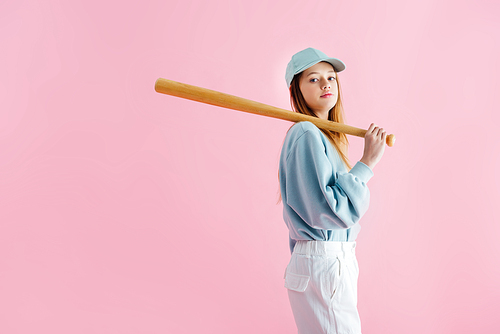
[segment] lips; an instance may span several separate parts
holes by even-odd
[[[322,95],[321,94],[321,98],[326,98],[333,97],[333,94],[329,92],[327,93],[326,93]]]

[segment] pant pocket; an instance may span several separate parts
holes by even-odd
[[[308,285],[310,278],[310,276],[295,274],[291,272],[287,272],[285,276],[285,286],[287,289],[299,292],[304,292],[306,289]]]
[[[338,289],[340,284],[342,265],[340,259],[336,258],[328,258],[327,263],[327,267],[326,276],[327,284],[324,285],[329,288],[328,289],[329,296],[331,301],[337,296]]]

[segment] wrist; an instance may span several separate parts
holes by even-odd
[[[360,161],[361,162],[368,166],[369,168],[373,170],[373,168],[374,168],[376,164],[372,162],[362,158]]]

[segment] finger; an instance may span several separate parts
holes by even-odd
[[[375,124],[373,123],[372,122],[367,131],[367,133],[372,133],[375,127]]]

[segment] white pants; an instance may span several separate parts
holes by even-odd
[[[288,290],[289,299],[299,334],[361,334],[361,327],[359,315],[357,309],[357,283],[359,270],[355,254],[356,242],[310,241],[297,241],[292,256],[285,273],[285,286]]]

